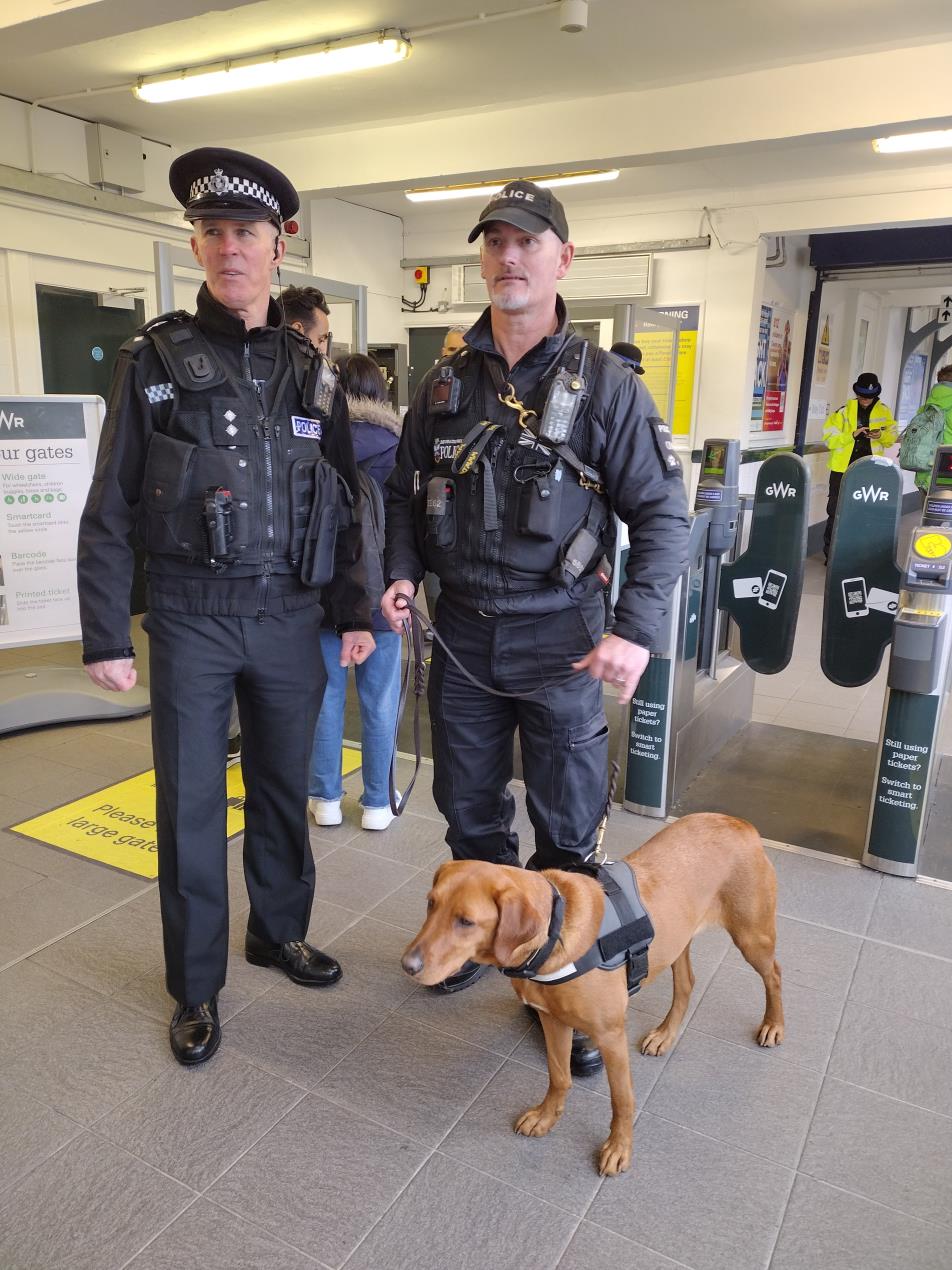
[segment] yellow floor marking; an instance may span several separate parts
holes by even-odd
[[[143,878],[154,879],[158,873],[155,832],[155,772],[150,770],[12,826],[11,831],[45,844]],[[243,831],[245,794],[240,763],[227,768],[226,784],[227,802],[226,832],[229,839]],[[344,776],[360,767],[360,750],[345,746],[342,753],[342,769]]]

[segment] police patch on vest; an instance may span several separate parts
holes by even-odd
[[[291,421],[292,431],[295,436],[321,440],[322,436],[322,425],[319,421],[306,417],[291,415]]]
[[[434,441],[433,450],[434,461],[437,463],[441,462],[450,462],[455,458],[461,447],[462,443],[462,438],[457,438],[453,439],[440,439]]]
[[[651,428],[655,445],[665,476],[682,476],[682,469],[680,459],[674,448],[670,427],[658,416],[649,416],[647,421]]]

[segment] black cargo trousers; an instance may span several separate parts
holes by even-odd
[[[592,852],[607,798],[609,735],[603,707],[602,682],[570,666],[585,657],[602,637],[606,607],[599,593],[578,606],[548,614],[489,616],[455,605],[444,590],[439,599],[437,630],[473,677],[511,696],[497,697],[471,684],[435,642],[428,685],[428,700],[433,732],[434,798],[449,827],[445,838],[455,859],[474,859],[519,866],[518,837],[512,828],[515,804],[508,786],[513,774],[514,734],[519,731],[528,813],[535,835],[535,853],[529,863],[532,868],[565,867],[585,859]]]

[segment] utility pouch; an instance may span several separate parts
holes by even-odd
[[[559,525],[564,470],[560,462],[552,469],[522,483],[517,505],[516,524],[517,532],[521,535],[544,541],[555,541]]]
[[[304,585],[315,588],[327,585],[334,576],[337,537],[341,522],[342,487],[336,472],[325,460],[313,461],[313,476],[311,506],[300,547],[301,579]]]
[[[562,579],[566,586],[572,585],[584,574],[590,564],[602,551],[600,540],[586,525],[577,532],[566,549],[562,565]]]
[[[456,545],[456,510],[455,506],[456,484],[452,479],[437,475],[431,477],[427,483],[425,520],[427,541],[441,550],[450,550]]]

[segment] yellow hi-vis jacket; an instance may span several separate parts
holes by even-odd
[[[823,440],[829,451],[828,468],[835,472],[845,472],[849,464],[855,439],[853,433],[858,425],[858,400],[854,398],[829,415],[824,426]],[[870,413],[869,424],[871,429],[880,428],[880,436],[869,436],[872,455],[880,455],[896,442],[898,433],[897,425],[888,407],[878,399],[873,405]]]

